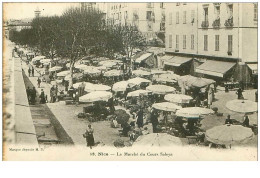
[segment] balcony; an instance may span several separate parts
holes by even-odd
[[[160,30],[161,32],[165,32],[165,23],[160,23]]]
[[[201,27],[204,28],[208,28],[209,26],[209,22],[207,21],[202,21]]]
[[[232,56],[232,51],[229,51],[226,53],[230,56]]]
[[[220,18],[219,17],[215,20],[214,20],[212,25],[214,29],[219,29],[220,27]]]
[[[224,24],[226,28],[233,28],[234,24],[233,23],[233,17],[230,17],[229,19],[225,21],[225,24]]]

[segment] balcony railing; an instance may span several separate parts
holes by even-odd
[[[209,26],[209,22],[207,21],[202,21],[201,27],[204,28],[208,28]]]
[[[233,23],[233,17],[229,18],[228,20],[226,20],[224,25],[226,26],[224,27],[231,28],[232,28],[234,24]]]
[[[212,23],[213,28],[217,29],[220,28],[220,18],[216,18],[218,19],[214,20],[213,25]]]

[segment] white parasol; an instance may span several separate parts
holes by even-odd
[[[248,100],[231,100],[226,103],[226,106],[229,110],[241,113],[245,113],[256,112],[258,110],[257,106],[257,102],[255,102]]]
[[[59,77],[64,77],[70,74],[70,71],[68,69],[67,71],[64,71],[57,73],[58,78]]]
[[[109,100],[112,96],[112,93],[111,92],[101,91],[95,91],[90,93],[89,93],[80,97],[79,96],[79,101],[82,102],[88,102],[103,101],[108,101],[108,98]]]
[[[128,85],[128,82],[126,81],[122,81],[115,83],[112,88],[112,90],[117,92],[120,91],[125,91]]]
[[[163,94],[174,93],[176,89],[173,87],[172,87],[165,85],[151,85],[147,87],[146,90],[151,91],[154,93],[159,94]]]
[[[152,92],[145,90],[135,90],[137,91],[129,92],[127,95],[127,97],[137,97],[141,95],[147,95]]]
[[[220,144],[230,144],[244,141],[245,140],[253,137],[253,133],[251,129],[251,128],[244,127],[240,125],[220,125],[207,130],[205,135],[207,140],[213,143]]]
[[[197,118],[203,115],[207,115],[212,114],[215,112],[211,109],[199,107],[186,107],[188,108],[183,108],[177,111],[176,114],[176,115],[180,117],[193,118]]]
[[[190,96],[181,94],[169,94],[165,95],[164,99],[167,101],[174,103],[181,103],[179,104],[184,103],[189,103],[190,101],[190,100],[194,99]]]

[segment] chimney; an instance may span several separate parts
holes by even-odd
[[[35,18],[39,18],[41,13],[41,10],[40,12],[39,8],[38,6],[34,12],[35,14]]]

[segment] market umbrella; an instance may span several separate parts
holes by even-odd
[[[74,86],[72,87],[77,88],[83,83],[85,87],[91,88],[94,84],[89,82],[79,82],[72,85]]]
[[[64,71],[57,73],[58,78],[59,77],[64,77],[70,74],[70,71],[68,69],[67,71]]]
[[[235,99],[237,100],[232,100],[227,102],[226,105],[226,106],[229,110],[241,113],[245,113],[256,112],[258,110],[257,106],[257,102],[255,102],[248,100],[241,100]]]
[[[109,61],[103,61],[99,62],[99,66],[100,65],[107,67],[112,67],[118,64],[118,62],[116,62],[108,60]]]
[[[40,62],[43,63],[50,63],[51,61],[51,59],[41,59]]]
[[[169,146],[178,145],[182,145],[182,143],[179,137],[177,137],[170,135],[166,133],[149,133],[151,134],[143,135],[139,136],[133,144],[133,146],[141,146],[154,147]]]
[[[143,83],[151,83],[151,81],[143,78],[137,77],[135,78],[129,79],[128,82],[129,84],[135,86],[135,85],[139,85]]]
[[[147,76],[151,75],[151,72],[150,72],[143,70],[134,70],[133,72],[132,70],[132,74],[136,76]]]
[[[37,56],[33,58],[32,61],[33,62],[40,61],[40,60],[45,58],[45,56]]]
[[[181,94],[169,94],[165,95],[164,99],[167,101],[174,103],[181,103],[179,104],[185,103],[189,103],[190,101],[190,100],[194,99],[190,96]]]
[[[126,91],[127,85],[128,87],[128,82],[126,81],[119,81],[121,82],[117,82],[112,86],[112,90],[117,92],[120,91]]]
[[[159,78],[164,78],[173,80],[177,80],[181,77],[180,76],[176,74],[166,73],[167,74],[163,74],[159,75]]]
[[[108,77],[119,76],[123,74],[124,73],[120,70],[110,70],[106,72],[105,71],[104,76]]]
[[[85,91],[89,92],[98,91],[107,91],[111,89],[111,87],[106,85],[98,84],[92,84],[94,85],[92,85],[87,86],[86,84],[85,89]]]
[[[63,68],[60,66],[55,66],[51,68],[50,67],[49,71],[52,72],[61,70]]]
[[[74,73],[73,75],[73,79],[79,79],[83,77],[83,74],[81,73]],[[71,78],[70,74],[68,75],[66,75],[64,79],[64,80],[69,81]]]
[[[94,68],[97,68],[95,69],[102,70],[102,71],[109,70],[104,66],[99,66]]]
[[[165,83],[166,82],[171,83],[175,83],[178,81],[171,79],[158,77],[157,78],[153,78],[153,80],[160,83],[160,82]]]
[[[90,68],[90,66],[83,64],[77,64],[73,66],[77,69],[79,69]]]
[[[84,70],[84,74],[99,74],[102,72],[96,68],[92,68],[94,67],[90,68],[87,69],[85,68],[82,70]]]
[[[199,107],[186,107],[188,108],[183,108],[177,111],[176,114],[176,115],[180,117],[193,118],[197,118],[203,115],[207,115],[212,114],[215,112],[211,109]]]
[[[89,102],[104,101],[108,101],[108,98],[109,100],[112,96],[112,93],[111,92],[103,91],[96,91],[89,93],[80,97],[79,98],[79,102]]]
[[[210,79],[202,78],[194,78],[193,80],[189,80],[187,83],[187,85],[191,86],[192,87],[196,87],[200,88],[204,87],[213,83],[215,83],[215,81]]]
[[[173,103],[167,102],[164,102],[160,103],[156,103],[152,105],[152,107],[158,110],[173,112],[177,112],[175,111],[178,110],[182,108],[182,107],[177,105]]]
[[[152,76],[153,75],[165,74],[169,72],[157,69],[152,69],[151,72]]]
[[[151,91],[143,90],[135,90],[137,91],[129,92],[127,95],[127,97],[137,97],[141,95],[149,95],[147,94],[151,93]]]
[[[206,131],[205,135],[207,140],[213,143],[218,144],[228,144],[237,143],[245,141],[245,140],[253,137],[253,133],[251,129],[251,128],[244,127],[240,125],[222,125],[214,127],[213,128]]]
[[[176,89],[173,87],[172,87],[165,85],[151,85],[147,87],[146,90],[151,91],[154,93],[159,94],[164,94],[171,93],[175,92]]]

